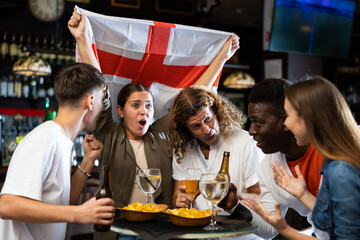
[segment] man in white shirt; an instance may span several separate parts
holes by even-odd
[[[38,126],[22,140],[15,151],[10,163],[5,181],[0,197],[0,239],[33,239],[40,240],[57,239],[61,240],[65,239],[66,222],[77,222],[87,224],[111,224],[114,216],[114,202],[108,198],[97,200],[93,198],[81,205],[69,206],[69,204],[75,204],[83,188],[96,159],[102,151],[103,145],[91,135],[86,135],[84,141],[84,158],[78,170],[71,176],[71,151],[74,139],[84,130],[90,131],[94,130],[96,121],[103,107],[102,100],[106,86],[102,74],[95,68],[90,65],[82,63],[74,63],[66,66],[60,70],[54,80],[54,87],[59,107],[57,117],[52,121],[48,121]]]

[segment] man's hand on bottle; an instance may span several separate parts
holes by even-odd
[[[224,209],[225,210],[230,210],[234,208],[237,204],[238,203],[237,192],[237,187],[232,183],[230,183],[229,186],[229,190],[225,198],[221,201],[219,203],[217,206]]]

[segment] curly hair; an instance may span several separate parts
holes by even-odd
[[[197,114],[202,108],[210,107],[214,113],[219,123],[220,133],[225,137],[234,131],[241,128],[246,120],[246,116],[241,112],[230,102],[225,98],[210,91],[203,87],[191,87],[181,91],[175,99],[170,111],[169,122],[169,130],[168,134],[169,138],[169,150],[170,154],[174,154],[180,163],[183,158],[186,150],[189,144],[193,144],[196,137],[189,131],[186,125],[186,121],[191,117]]]

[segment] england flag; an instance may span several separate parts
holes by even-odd
[[[112,105],[116,105],[118,93],[123,86],[131,82],[140,82],[151,88],[154,99],[155,118],[159,118],[168,112],[174,98],[181,89],[191,86],[201,75],[220,51],[225,42],[232,34],[228,32],[219,31],[196,27],[146,20],[107,16],[92,12],[76,7],[81,16],[87,18],[87,34],[92,43],[92,47],[110,90]],[[117,112],[113,111],[114,121],[118,120]],[[220,74],[214,84],[216,90]],[[77,61],[82,61],[77,51]]]

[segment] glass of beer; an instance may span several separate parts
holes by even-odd
[[[182,184],[186,186],[186,192],[190,195],[195,198],[199,191],[199,182],[201,174],[201,170],[197,168],[184,168],[184,170],[182,174]],[[193,208],[192,203],[190,203],[190,208]]]

